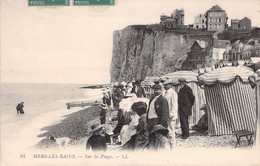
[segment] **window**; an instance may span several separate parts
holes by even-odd
[[[221,22],[221,18],[219,18],[219,22]]]
[[[203,19],[202,22],[203,23],[206,21]]]
[[[218,22],[218,18],[215,18],[215,22]]]
[[[212,28],[212,24],[210,24],[210,28]]]

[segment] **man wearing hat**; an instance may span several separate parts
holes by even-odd
[[[105,131],[104,124],[101,124],[97,123],[91,126],[91,133],[93,133],[93,134],[88,140],[86,145],[86,149],[90,149],[90,148],[94,151],[98,151],[107,150],[107,147],[105,137]]]
[[[151,99],[149,103],[149,105],[147,115],[147,128],[150,133],[154,125],[160,124],[166,128],[168,128],[169,110],[168,103],[166,99],[162,96],[161,85],[156,84],[152,86],[152,88],[154,91],[154,95]]]
[[[164,95],[168,103],[169,107],[169,119],[168,123],[169,129],[169,136],[170,134],[172,144],[175,145],[176,143],[175,136],[175,132],[176,120],[178,116],[178,97],[177,93],[173,89],[171,84],[169,83],[165,85],[165,95]]]
[[[117,110],[119,108],[119,104],[123,98],[124,97],[124,93],[122,89],[122,85],[118,86],[120,85],[115,85],[115,90],[113,94],[112,93],[113,105]]]
[[[145,89],[141,87],[141,83],[138,79],[135,83],[135,85],[132,89],[131,93],[135,93],[138,98],[146,97],[146,95],[144,90]]]
[[[188,118],[192,113],[191,109],[195,101],[195,97],[193,94],[192,89],[188,86],[186,84],[186,79],[184,78],[180,78],[179,80],[181,88],[180,89],[178,95],[178,109],[180,117],[180,121],[182,133],[182,139],[185,139],[189,137],[189,125]]]

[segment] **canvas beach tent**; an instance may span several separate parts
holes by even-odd
[[[155,76],[153,77],[146,77],[141,83],[141,84],[145,91],[147,97],[149,98],[151,95],[152,93],[153,95],[153,90],[152,87],[151,89],[152,85],[154,85],[154,82],[159,80],[160,78]]]
[[[254,131],[254,124],[256,116],[256,105],[255,94],[254,89],[252,89],[249,83],[248,77],[254,73],[252,69],[248,67],[244,66],[238,66],[236,67],[232,66],[228,67],[219,68],[210,72],[198,76],[199,83],[204,85],[205,94],[206,102],[208,106],[208,130],[210,135],[216,135],[233,134],[234,131],[241,130],[245,129],[250,131]]]
[[[260,147],[260,70],[259,68],[256,72],[249,77],[249,80],[252,85],[252,86],[255,90],[256,100],[256,114],[255,131],[255,139],[254,144],[256,149],[259,149]]]
[[[206,103],[205,98],[204,89],[203,89],[199,86],[197,78],[198,75],[199,74],[191,71],[177,71],[175,72],[169,73],[165,75],[160,77],[162,80],[166,80],[165,81],[163,84],[171,83],[173,86],[177,94],[180,88],[179,81],[180,78],[184,78],[187,80],[187,84],[192,90],[195,97],[195,102],[192,108],[192,115],[190,116],[189,123],[192,124],[196,124],[202,116],[204,113],[205,112],[199,109]]]

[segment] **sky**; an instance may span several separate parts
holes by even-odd
[[[227,12],[229,26],[231,19],[241,19],[246,16],[252,20],[252,26],[260,26],[260,0],[115,0],[115,6],[102,7],[76,6],[52,7],[29,7],[26,0],[1,0],[1,61],[1,82],[51,83],[72,83],[95,84],[110,83],[110,66],[112,57],[113,41],[113,31],[122,29],[129,25],[138,24],[148,24],[159,23],[161,14],[170,15],[174,9],[179,9],[183,8],[185,11],[185,24],[192,24],[196,15],[203,14],[209,9],[216,4]]]

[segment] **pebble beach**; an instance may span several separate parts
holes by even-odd
[[[88,139],[90,137],[91,125],[99,121],[99,114],[101,110],[98,105],[93,105],[86,108],[82,108],[75,112],[71,114],[66,115],[63,120],[56,124],[51,125],[45,127],[41,129],[42,134],[37,136],[43,140],[37,143],[34,147],[38,149],[43,149],[54,148],[57,146],[53,142],[48,139],[49,136],[54,136],[58,138],[62,137],[66,137],[70,138],[69,146],[79,146],[85,149],[85,146]],[[176,128],[176,149],[197,148],[219,148],[234,149],[236,143],[236,139],[235,135],[210,136],[207,132],[203,133],[195,132],[194,130],[190,130],[190,137],[187,139],[180,139],[181,132],[180,128]],[[247,146],[247,142],[246,138],[242,138],[240,146],[236,147],[238,149],[251,149],[253,145]],[[113,115],[116,115],[116,111],[110,112],[109,111],[107,115],[107,122],[113,129],[116,125],[110,121]],[[108,145],[108,150],[119,150],[122,145]]]

